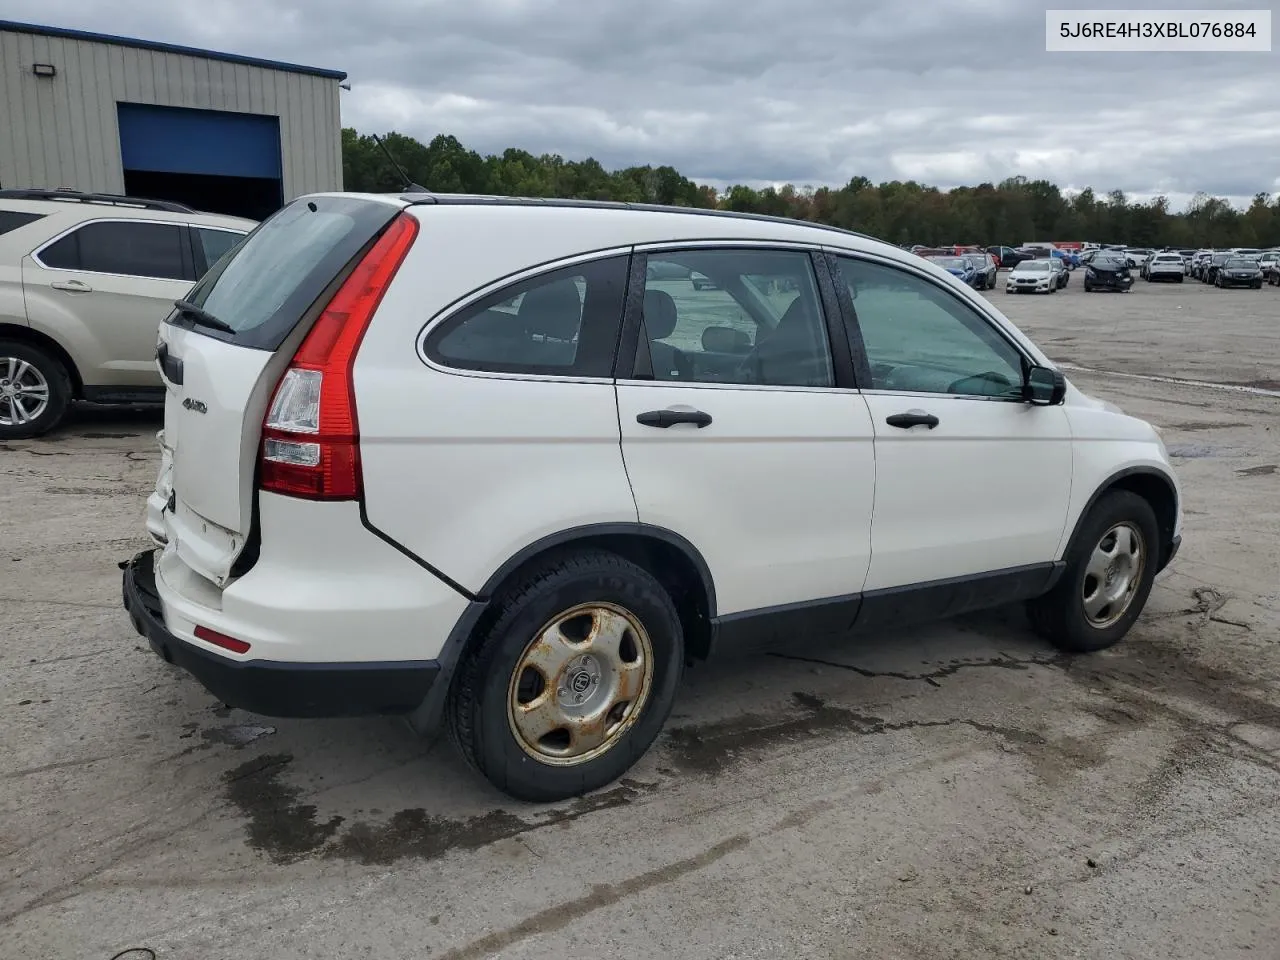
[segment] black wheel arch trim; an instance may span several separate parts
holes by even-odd
[[[605,536],[633,536],[658,540],[676,548],[687,558],[697,571],[707,599],[709,618],[716,615],[716,599],[714,583],[709,566],[702,555],[692,543],[679,534],[661,526],[639,522],[604,522],[573,527],[541,538],[527,545],[511,557],[490,576],[474,599],[488,601],[504,580],[518,568],[542,553],[577,542]]]
[[[1129,477],[1141,475],[1151,476],[1159,480],[1167,487],[1174,504],[1175,525],[1180,505],[1177,485],[1166,471],[1150,466],[1136,466],[1122,469],[1110,475],[1098,486],[1085,504],[1077,518],[1063,549],[1062,560],[1071,548],[1090,512],[1102,497],[1116,487],[1119,482]],[[1175,541],[1179,540],[1172,528],[1167,532],[1171,542],[1160,544],[1161,558],[1156,572],[1164,569],[1176,551]]]
[[[617,522],[582,525],[541,538],[527,545],[510,558],[491,575],[478,594],[472,594],[375,528],[366,521],[366,527],[417,563],[441,578],[471,601],[450,632],[437,657],[440,674],[423,701],[407,718],[411,727],[421,736],[434,737],[444,728],[443,720],[449,689],[467,643],[490,606],[491,599],[504,580],[523,565],[543,553],[602,536],[618,535],[648,537],[669,544],[682,552],[698,572],[707,600],[709,617],[715,617],[716,603],[713,580],[709,568],[701,554],[686,538],[664,527],[636,522]]]

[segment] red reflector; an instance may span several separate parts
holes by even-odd
[[[249,652],[250,644],[246,642],[209,629],[203,626],[195,626],[194,635],[199,639],[238,654]]]

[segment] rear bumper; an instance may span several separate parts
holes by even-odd
[[[263,715],[278,717],[329,717],[408,713],[423,703],[440,673],[440,662],[432,660],[391,662],[306,663],[259,660],[234,660],[211,653],[175,636],[167,629],[155,579],[155,551],[147,550],[122,565],[122,601],[138,633],[147,638],[153,651],[161,658],[187,671],[223,703]]]

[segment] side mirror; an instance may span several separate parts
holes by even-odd
[[[733,354],[748,354],[751,349],[751,339],[747,333],[732,327],[718,326],[712,326],[704,329],[701,339],[703,351],[710,353]]]
[[[1040,366],[1032,366],[1028,370],[1024,379],[1023,390],[1025,400],[1034,405],[1059,405],[1064,402],[1066,393],[1066,377],[1059,371]]]

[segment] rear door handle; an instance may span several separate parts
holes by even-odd
[[[906,412],[892,415],[886,418],[886,423],[891,426],[906,429],[916,426],[924,425],[931,430],[938,426],[939,422],[938,417],[920,410],[911,410]]]
[[[93,287],[81,281],[72,279],[74,280],[54,281],[49,285],[54,289],[75,293],[83,293],[92,292]]]
[[[700,429],[712,423],[712,415],[696,410],[691,411],[671,410],[655,410],[638,414],[636,418],[637,422],[643,425],[665,429],[677,424],[690,423],[695,425]]]

